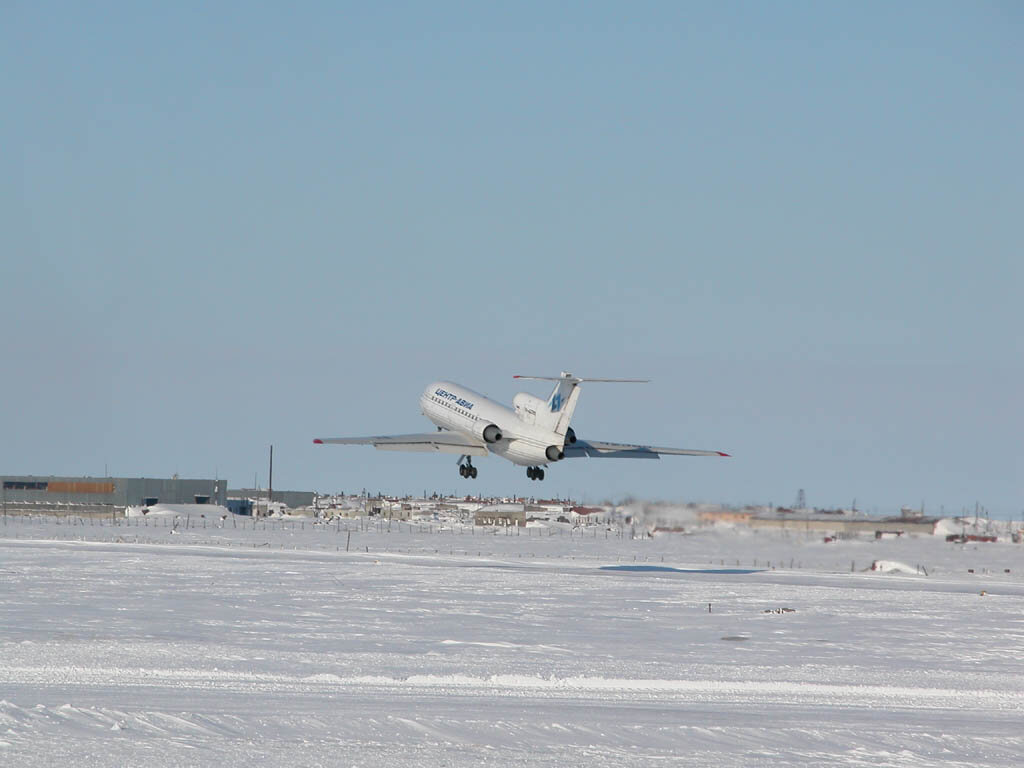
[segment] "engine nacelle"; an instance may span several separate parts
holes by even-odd
[[[513,404],[514,410],[519,419],[528,424],[535,424],[537,413],[542,413],[546,408],[546,402],[543,400],[528,393],[518,393],[513,400]]]
[[[546,448],[545,455],[549,461],[554,462],[565,458],[564,452],[558,447],[553,445]]]
[[[493,423],[485,426],[480,431],[480,435],[485,442],[492,444],[502,440],[503,436],[499,427]]]
[[[565,439],[565,444],[569,445],[573,444],[577,442],[577,438],[573,428],[569,427],[566,432]]]

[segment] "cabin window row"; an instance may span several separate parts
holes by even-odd
[[[476,416],[468,411],[458,407],[450,407],[447,400],[443,400],[437,396],[431,395],[430,399],[440,404],[450,408],[459,414],[473,418],[473,420],[477,420]]]

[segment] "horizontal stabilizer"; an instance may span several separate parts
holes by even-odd
[[[517,375],[513,376],[514,379],[548,381],[567,381],[576,383],[587,382],[612,383],[650,383],[649,379],[606,378],[584,378],[572,376],[570,373],[559,377],[541,376],[533,376]]]
[[[717,451],[685,449],[614,443],[599,441],[589,441],[577,440],[574,444],[564,446],[564,451],[566,458],[582,457],[599,458],[649,458],[656,459],[663,455],[708,456],[729,457],[729,454]]]
[[[565,437],[570,428],[570,424],[579,396],[579,383],[586,382],[626,383],[649,383],[646,379],[581,378],[563,370],[559,377],[515,375],[515,379],[528,380],[551,381],[556,382],[555,387],[547,401],[547,410],[538,411],[534,417],[534,423],[538,426],[552,430],[557,435]]]

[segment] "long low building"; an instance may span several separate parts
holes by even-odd
[[[755,528],[772,528],[799,531],[811,531],[827,533],[857,533],[934,534],[940,518],[922,517],[849,518],[840,516],[795,516],[777,515],[775,516],[754,516],[749,519],[748,526]]]
[[[474,512],[475,525],[500,525],[525,527],[527,520],[527,509],[525,504],[507,503],[499,503],[482,506]]]
[[[143,478],[31,476],[0,476],[0,500],[8,511],[53,512],[100,512],[120,510],[128,506],[164,504],[226,504],[227,483],[224,479]]]

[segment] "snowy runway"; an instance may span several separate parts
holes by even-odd
[[[452,554],[329,551],[303,539],[294,550],[196,546],[188,541],[151,545],[117,542],[109,530],[106,543],[0,539],[0,764],[7,765],[310,765],[737,765],[1018,765],[1024,750],[1024,661],[1024,587],[1014,575],[994,577],[982,597],[977,581],[952,572],[930,578],[800,570],[737,574],[600,571],[631,550],[625,541],[538,562],[518,562],[524,539],[493,537],[491,558]],[[702,568],[684,547],[697,546],[703,555],[740,558],[725,538],[650,542],[669,567]]]

